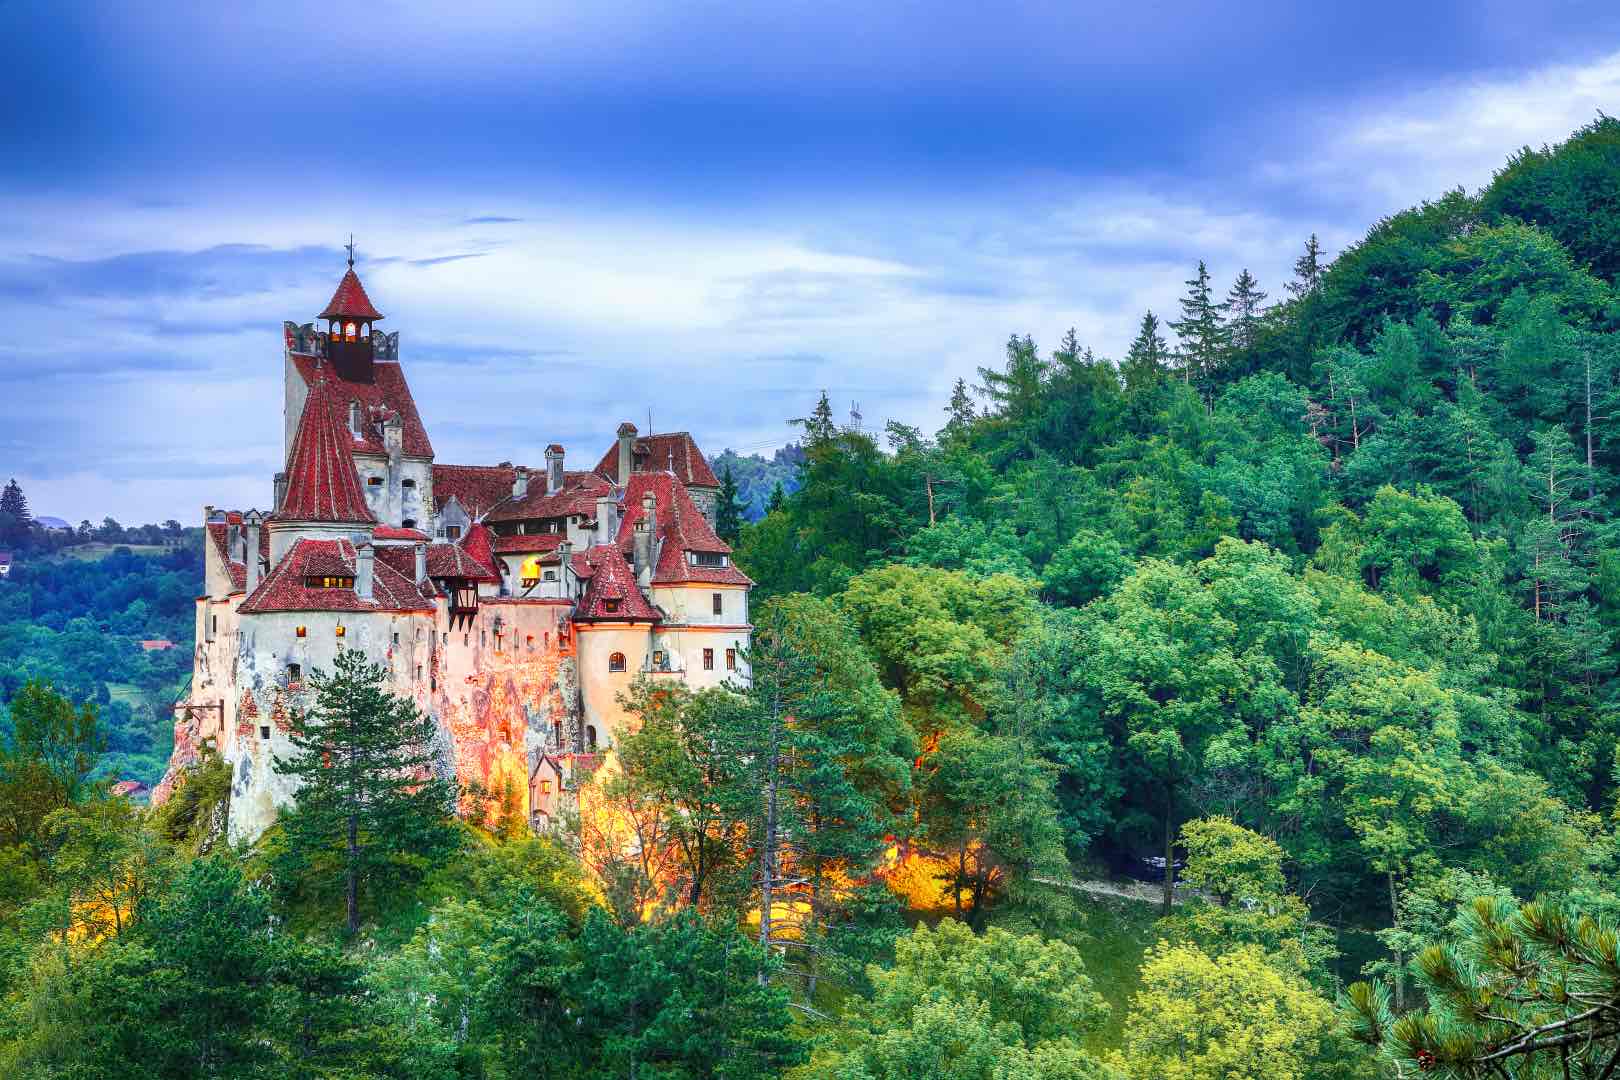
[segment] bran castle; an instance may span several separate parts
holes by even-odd
[[[205,509],[206,592],[198,598],[194,670],[187,699],[177,706],[174,755],[153,801],[166,800],[183,771],[211,744],[233,770],[228,832],[234,841],[257,838],[294,794],[292,779],[276,774],[272,761],[295,751],[288,737],[290,714],[307,702],[307,673],[330,666],[340,648],[358,649],[390,670],[393,692],[411,698],[437,725],[436,755],[441,773],[500,795],[516,790],[531,821],[541,826],[558,815],[575,780],[599,766],[627,720],[618,696],[638,676],[700,688],[746,677],[751,580],[731,564],[729,547],[713,531],[720,484],[689,433],[641,434],[627,421],[591,469],[568,470],[562,445],[546,446],[543,466],[439,464],[400,363],[399,334],[384,332],[351,259],[349,268],[316,323],[284,325],[284,470],[276,474],[271,512]]]

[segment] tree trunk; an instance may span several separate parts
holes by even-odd
[[[1397,947],[1394,951],[1395,966],[1394,991],[1396,1012],[1401,1012],[1404,1007],[1404,981],[1405,961],[1403,952]],[[1391,926],[1397,926],[1399,922],[1398,896],[1394,872],[1388,872],[1387,881],[1391,911]]]
[[[1162,902],[1162,913],[1167,916],[1171,913],[1173,904],[1174,873],[1173,862],[1173,785],[1167,783],[1165,789],[1164,842],[1164,880]]]
[[[359,853],[358,834],[358,814],[350,813],[348,820],[346,897],[347,903],[347,921],[348,931],[351,936],[357,933],[359,928],[358,899],[358,857]]]

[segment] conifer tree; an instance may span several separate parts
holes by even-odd
[[[0,513],[8,514],[19,523],[25,525],[32,520],[26,497],[16,479],[12,478],[0,494]]]
[[[1207,265],[1200,259],[1195,277],[1186,281],[1188,292],[1180,301],[1182,317],[1167,324],[1177,333],[1179,344],[1178,351],[1184,382],[1198,386],[1207,400],[1211,395],[1211,384],[1220,366],[1227,345],[1227,329],[1222,320],[1219,307],[1213,302]]]
[[[1147,311],[1142,318],[1138,334],[1128,349],[1122,371],[1127,394],[1134,395],[1156,383],[1166,370],[1171,358],[1165,339],[1160,335],[1160,323],[1152,311]]]
[[[14,477],[0,493],[0,542],[15,543],[22,543],[27,536],[31,520],[31,516],[25,495]]]
[[[787,495],[782,482],[778,479],[774,484],[766,508],[767,514],[780,511],[785,508]]]
[[[943,444],[958,442],[965,438],[970,431],[976,418],[976,411],[968,385],[964,378],[958,378],[955,383],[948,403],[944,409],[948,418],[946,423],[939,433],[939,441]]]
[[[1308,239],[1303,253],[1294,263],[1295,280],[1287,285],[1288,291],[1297,298],[1301,298],[1313,292],[1319,284],[1326,265],[1317,236],[1313,233]]]
[[[298,755],[275,761],[276,772],[299,781],[294,807],[280,818],[286,840],[284,868],[317,876],[331,868],[343,882],[348,930],[352,935],[360,929],[359,900],[362,883],[374,892],[390,881],[412,875],[411,863],[445,850],[454,843],[452,784],[433,775],[435,760],[430,747],[437,726],[408,699],[387,692],[388,668],[368,661],[360,650],[341,649],[330,673],[317,670],[308,679],[315,695],[314,708],[293,710],[290,737]]]
[[[723,470],[716,514],[716,533],[729,544],[735,544],[739,538],[742,521],[742,510],[738,498],[738,489],[731,467],[728,463]]]
[[[823,390],[817,403],[809,416],[795,419],[790,422],[803,428],[806,435],[805,443],[807,452],[813,452],[827,446],[833,439],[837,432],[827,392]]]
[[[1237,351],[1245,351],[1253,348],[1258,340],[1264,301],[1269,294],[1260,290],[1258,282],[1248,269],[1244,268],[1231,288],[1224,306],[1231,346]]]

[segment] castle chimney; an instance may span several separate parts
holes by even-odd
[[[597,527],[594,543],[598,545],[608,545],[613,543],[617,532],[616,509],[616,502],[611,494],[598,495],[596,502],[596,519]]]
[[[356,547],[356,563],[355,592],[358,597],[369,601],[373,596],[374,564],[374,547],[370,541],[364,541]]]
[[[414,580],[419,587],[427,582],[427,551],[425,543],[418,541],[414,546]]]
[[[571,594],[567,586],[568,576],[572,567],[571,561],[572,545],[570,541],[564,540],[558,545],[557,552],[559,559],[558,576],[557,574],[558,596],[567,597]]]
[[[251,595],[260,581],[260,532],[263,521],[263,515],[255,509],[249,511],[243,518],[246,542],[245,549],[245,592]]]
[[[633,555],[635,572],[639,583],[645,588],[651,581],[653,541],[657,506],[656,496],[650,491],[644,495],[642,502],[643,513],[635,524]]]
[[[626,421],[618,427],[618,483],[622,485],[627,484],[632,471],[633,461],[633,448],[637,430],[633,423]]]
[[[547,493],[555,493],[561,491],[564,485],[564,448],[559,444],[554,443],[547,447],[545,455],[547,474]]]
[[[512,491],[512,498],[521,499],[526,495],[529,482],[529,473],[526,468],[520,466],[515,469]]]

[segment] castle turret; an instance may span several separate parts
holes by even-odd
[[[385,318],[372,304],[353,267],[353,243],[349,247],[348,268],[331,300],[318,318],[328,320],[328,340],[327,355],[340,378],[348,381],[369,383],[374,380],[374,355],[371,337],[373,322]]]

